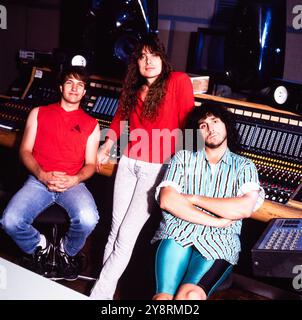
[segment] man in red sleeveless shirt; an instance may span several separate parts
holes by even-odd
[[[70,218],[70,227],[60,244],[60,261],[63,261],[57,276],[71,280],[77,278],[77,266],[75,257],[84,245],[87,237],[95,227],[99,218],[98,210],[91,194],[82,182],[94,174],[96,165],[96,156],[100,138],[100,131],[97,120],[85,113],[80,107],[80,103],[86,91],[85,86],[88,79],[86,72],[80,67],[72,67],[62,72],[60,89],[62,94],[60,102],[46,106],[35,108],[29,113],[20,149],[20,156],[25,166],[30,172],[29,178],[24,185],[14,196],[9,203],[3,214],[2,223],[3,228],[23,251],[29,255],[36,262],[34,271],[44,275],[46,272],[43,263],[47,254],[47,240],[32,224],[35,218],[50,205],[57,203],[66,210]]]

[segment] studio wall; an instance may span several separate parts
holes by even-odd
[[[59,46],[60,40],[60,14],[62,0],[46,0],[8,1],[0,0],[0,5],[6,6],[7,12],[7,29],[0,29],[0,95],[6,91],[9,84],[16,78],[17,74],[16,56],[20,48],[31,50],[46,51],[50,51]],[[187,56],[189,46],[190,32],[196,32],[198,27],[208,27],[210,24],[219,0],[159,0],[158,6],[159,18],[158,24],[160,37],[165,44],[171,61],[175,69],[184,71],[186,68]],[[296,30],[293,26],[293,20],[295,16],[293,12],[293,8],[298,5],[302,5],[302,0],[287,0],[287,27],[284,78],[288,80],[302,82],[302,65],[301,61],[302,39],[302,27]]]
[[[17,61],[17,57],[19,49],[35,50],[45,52],[49,51],[58,46],[59,42],[60,16],[60,9],[59,2],[54,0],[50,6],[50,1],[39,1],[39,5],[31,6],[26,5],[26,0],[23,5],[17,4],[11,4],[15,1],[9,1],[5,2],[0,0],[0,5],[5,5],[7,12],[7,29],[0,29],[0,94],[5,93],[9,86],[18,74]]]
[[[189,46],[190,32],[196,32],[198,27],[209,27],[216,7],[221,1],[217,0],[205,0],[201,1],[195,0],[159,0],[159,28],[160,34],[168,49],[169,56],[175,68],[179,70],[185,70],[186,66],[186,56]],[[297,14],[292,13],[295,6],[302,6],[302,0],[286,0],[287,22],[286,45],[285,58],[285,62],[283,78],[292,81],[302,82],[302,60],[301,56],[302,48],[302,12],[298,30],[293,27],[293,20]]]

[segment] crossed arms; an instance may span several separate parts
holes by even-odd
[[[172,187],[168,186],[162,188],[160,194],[160,205],[161,209],[165,210],[177,217],[190,222],[198,224],[202,224],[207,226],[222,227],[226,227],[231,224],[233,220],[236,220],[249,217],[252,213],[258,197],[259,191],[250,191],[241,196],[226,198],[213,198],[202,196],[181,194]],[[206,210],[215,214],[220,217],[212,216],[196,208],[196,206]]]

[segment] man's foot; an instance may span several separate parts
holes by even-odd
[[[81,261],[80,256],[79,254],[75,256],[70,256],[65,252],[59,251],[58,250],[59,258],[58,256],[59,262],[58,272],[57,276],[69,281],[73,281],[77,279],[81,270],[82,265]]]
[[[49,246],[48,246],[44,249],[41,248],[41,246],[38,246],[33,254],[26,254],[23,258],[21,262],[21,265],[26,268],[40,275],[44,276],[46,269],[45,265],[46,263],[47,257],[49,253]]]

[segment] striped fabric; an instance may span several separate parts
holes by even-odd
[[[227,149],[223,157],[213,170],[213,174],[204,149],[197,152],[193,152],[185,150],[180,151],[174,156],[169,165],[162,183],[157,188],[156,197],[158,197],[161,188],[167,186],[173,186],[178,192],[188,194],[196,194],[209,197],[219,197],[219,198],[239,196],[251,190],[261,190],[255,165],[248,159],[233,153]],[[176,217],[163,210],[163,218],[152,242],[162,239],[173,239],[178,243],[184,247],[194,245],[201,254],[208,260],[217,259],[224,259],[232,264],[236,264],[238,260],[240,249],[241,249],[239,236],[241,231],[242,220],[239,220],[225,228],[220,228],[200,225],[188,222]],[[263,192],[259,193],[259,205],[263,202],[264,196]]]

